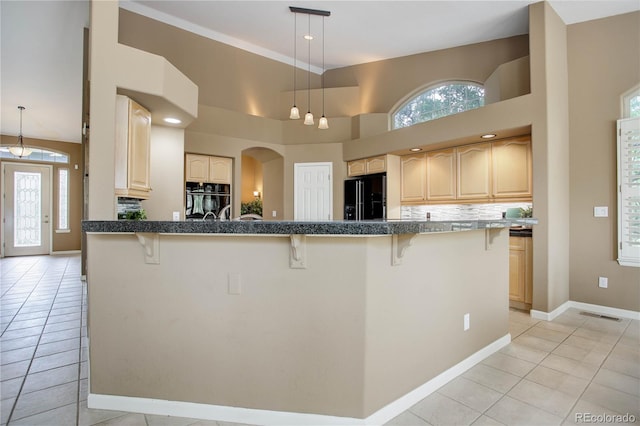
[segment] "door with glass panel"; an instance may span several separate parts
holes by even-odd
[[[51,208],[51,166],[46,166],[19,164],[14,163],[10,164],[5,163],[3,169],[3,193],[5,194],[3,231],[4,235],[4,256],[40,255],[50,253],[51,226],[50,222]]]

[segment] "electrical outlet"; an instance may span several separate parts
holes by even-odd
[[[272,217],[277,217],[277,212],[278,211],[274,210],[272,212]]]
[[[173,221],[179,221],[180,219],[180,212],[176,211],[174,211],[172,215]]]
[[[471,314],[468,313],[464,314],[464,317],[463,324],[464,322],[463,329],[465,331],[469,330],[470,326],[470,315]]]
[[[598,284],[599,288],[608,288],[608,278],[606,277],[599,277]]]

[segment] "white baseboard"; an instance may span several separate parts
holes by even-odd
[[[66,255],[77,254],[81,254],[81,250],[70,250],[66,251],[53,251],[52,250],[51,255]]]
[[[258,425],[289,425],[293,426],[304,425],[382,425],[397,416],[442,386],[510,343],[512,337],[508,334],[493,342],[419,387],[384,407],[365,419],[290,412],[285,412],[234,407],[203,404],[177,401],[95,394],[88,394],[88,407],[94,409],[104,409],[148,414],[195,418]]]
[[[530,312],[531,317],[537,319],[551,321],[563,313],[568,309],[573,308],[598,314],[636,320],[640,320],[640,312],[586,303],[573,301],[567,301],[551,312],[547,313],[547,312],[532,310]]]

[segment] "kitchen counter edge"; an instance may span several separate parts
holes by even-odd
[[[82,231],[89,233],[152,233],[175,234],[272,234],[339,235],[380,235],[411,234],[437,232],[453,232],[492,228],[507,228],[515,226],[530,226],[538,223],[537,219],[526,219],[469,220],[451,221],[424,221],[402,220],[374,221],[337,221],[315,222],[291,221],[135,221],[121,220],[117,221],[87,220],[82,222]]]

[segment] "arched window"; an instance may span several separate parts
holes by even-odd
[[[484,106],[484,89],[482,85],[471,82],[457,82],[448,82],[431,87],[412,98],[400,107],[393,115],[393,128],[398,128],[407,127],[418,123],[435,119]]]
[[[640,85],[626,92],[622,96],[622,114],[623,118],[633,118],[640,117]]]

